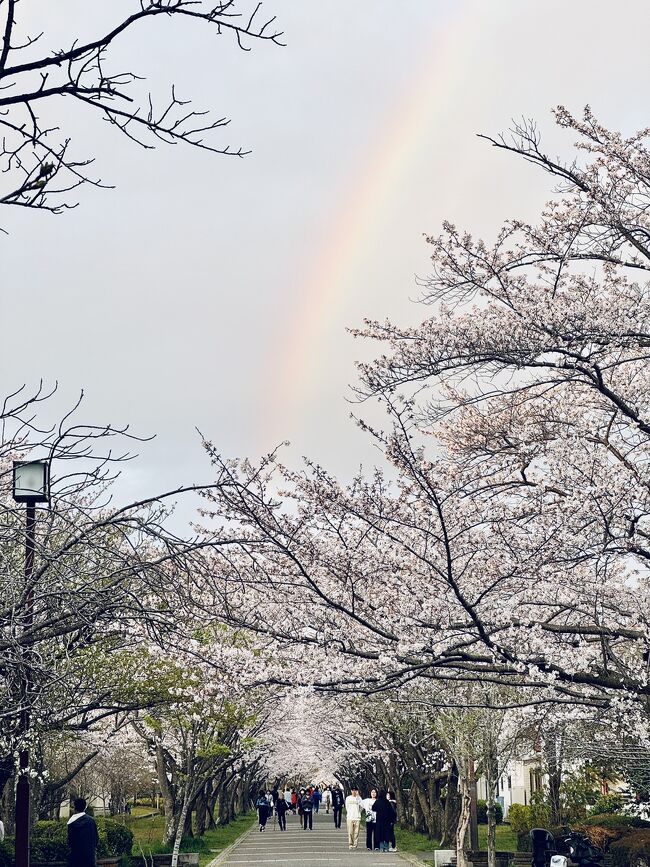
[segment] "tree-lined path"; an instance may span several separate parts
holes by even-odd
[[[398,853],[369,852],[365,847],[365,831],[361,829],[358,850],[349,851],[347,832],[344,822],[341,829],[335,829],[332,814],[314,814],[314,829],[305,831],[300,828],[298,817],[287,816],[287,832],[281,832],[270,821],[265,832],[260,833],[257,825],[244,837],[242,841],[225,859],[216,861],[217,865],[251,865],[304,863],[314,867],[329,864],[345,867],[403,864]]]

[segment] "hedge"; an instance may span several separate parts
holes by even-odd
[[[624,838],[628,841],[638,834],[650,833],[650,822],[635,816],[606,814],[598,816],[592,816],[582,822],[573,824],[571,828],[586,834],[592,843],[605,851],[613,852],[613,847]],[[517,851],[527,852],[531,850],[530,832],[526,829],[517,831]],[[563,845],[559,839],[564,833],[564,828],[558,827],[547,828],[555,839],[558,850],[563,855]],[[622,863],[620,867],[628,867],[627,863]]]
[[[116,821],[104,818],[98,818],[97,822],[100,838],[105,837],[109,855],[121,856],[122,855],[130,855],[132,850],[134,835],[130,828]]]
[[[636,829],[618,840],[612,843],[609,849],[614,867],[638,867],[642,864],[650,864],[650,829]]]
[[[30,848],[31,861],[67,861],[69,853],[67,842],[67,826],[65,821],[37,821],[33,832]],[[115,856],[130,855],[133,843],[133,833],[129,828],[109,819],[99,818],[97,822],[99,834],[99,844],[96,855],[100,858]]]
[[[15,852],[13,842],[14,841],[7,840],[0,842],[0,867],[13,867],[15,860]]]
[[[619,828],[623,829],[632,828],[641,828],[650,829],[650,821],[644,820],[637,816],[633,816],[620,814],[602,814],[600,815],[593,815],[582,821],[580,826],[586,826],[595,825],[608,828]]]
[[[477,808],[478,824],[487,824],[487,803],[485,800],[479,799],[477,803]],[[496,820],[496,824],[502,824],[503,820],[503,810],[500,803],[496,802],[494,805],[494,809]]]

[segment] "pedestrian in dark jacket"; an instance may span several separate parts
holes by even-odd
[[[67,836],[70,853],[69,861],[70,867],[94,867],[96,863],[96,851],[99,841],[97,826],[94,819],[86,813],[87,802],[82,797],[74,800],[74,813],[70,818],[67,824]]]
[[[255,806],[258,812],[259,822],[259,828],[260,832],[265,832],[267,820],[272,809],[264,792],[260,792],[259,796],[255,804]]]
[[[397,851],[395,832],[395,823],[397,820],[397,804],[394,792],[388,790],[388,800],[393,809],[395,819],[391,825],[390,830],[389,839],[390,851]]]
[[[286,831],[286,814],[289,809],[289,806],[283,797],[276,801],[275,807],[278,820],[279,827],[281,831]]]
[[[303,829],[306,830],[308,826],[311,831],[313,827],[313,803],[312,796],[306,791],[301,801],[301,806],[303,813]]]
[[[373,808],[375,815],[375,846],[379,845],[380,851],[389,851],[389,843],[391,827],[396,822],[396,816],[395,811],[388,799],[386,790],[381,790],[378,795]]]
[[[341,828],[342,812],[344,801],[343,793],[339,786],[337,786],[332,791],[332,802],[335,828]]]

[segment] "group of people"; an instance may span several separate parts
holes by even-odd
[[[313,814],[318,813],[322,804],[328,815],[332,809],[335,828],[341,828],[343,810],[345,807],[349,849],[357,849],[362,815],[365,816],[366,838],[366,848],[372,851],[397,851],[394,828],[397,818],[396,799],[391,791],[372,789],[368,798],[362,799],[357,788],[352,788],[351,794],[345,797],[340,786],[327,786],[321,790],[319,785],[297,789],[293,788],[280,792],[278,788],[260,793],[255,805],[258,812],[260,833],[265,831],[269,818],[276,815],[280,831],[286,831],[286,815],[289,811],[298,816],[303,830],[313,830]]]
[[[397,820],[397,806],[394,793],[389,791],[372,789],[369,797],[362,799],[357,788],[353,788],[345,800],[346,819],[348,834],[349,849],[354,849],[358,847],[359,832],[362,812],[365,816],[366,838],[366,849],[373,851],[397,851],[394,827]]]

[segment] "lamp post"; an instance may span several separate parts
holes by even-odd
[[[36,502],[49,502],[49,464],[44,461],[15,461],[13,465],[13,498],[17,502],[26,504],[25,564],[24,573],[25,599],[25,613],[23,619],[23,632],[30,629],[33,623],[33,613],[34,595],[32,581],[35,547],[34,535]],[[19,755],[19,771],[16,792],[15,815],[15,859],[16,867],[29,867],[30,786],[28,770],[29,764],[29,751],[24,743]],[[20,732],[25,737],[29,731],[30,719],[29,707],[31,680],[29,662],[29,653],[24,647],[22,651],[24,666],[23,690],[20,715]]]
[[[471,802],[470,811],[470,822],[469,826],[470,848],[475,851],[478,850],[479,845],[478,838],[478,821],[477,808],[478,804],[477,797],[477,784],[475,762],[473,758],[469,762],[469,781]]]

